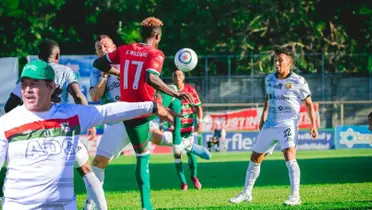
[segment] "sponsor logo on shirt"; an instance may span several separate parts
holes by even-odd
[[[291,107],[285,106],[280,106],[276,107],[269,107],[269,112],[274,113],[292,113],[292,111]]]
[[[283,85],[282,83],[276,84],[269,83],[268,86],[269,87],[271,87],[277,89],[281,89]]]
[[[274,100],[281,100],[286,101],[290,100],[290,98],[286,96],[282,95],[268,94],[268,98]]]
[[[108,91],[112,91],[113,89],[121,87],[120,86],[120,82],[114,82],[110,83],[107,87]]]

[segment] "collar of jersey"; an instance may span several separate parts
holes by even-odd
[[[288,75],[283,79],[286,79],[288,78],[292,75],[292,71],[290,71]],[[276,71],[275,76],[278,80],[279,79],[277,74],[278,74]]]

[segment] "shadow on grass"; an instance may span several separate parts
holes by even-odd
[[[372,182],[372,157],[350,157],[348,158],[308,159],[298,160],[301,170],[301,185],[312,184],[324,184],[351,183]],[[242,187],[244,184],[245,175],[248,162],[213,162],[209,163],[198,163],[198,176],[204,188],[217,188]],[[133,191],[138,190],[134,175],[135,165],[109,165],[106,170],[104,188],[106,192]],[[289,185],[288,171],[286,166],[284,160],[268,160],[263,162],[261,169],[261,173],[255,185],[256,186],[285,185]],[[180,184],[176,174],[174,164],[150,164],[151,186],[151,190],[175,189],[179,189]],[[75,192],[78,194],[85,193],[85,188],[82,180],[79,175],[75,171]],[[189,188],[192,188],[192,183],[190,179],[190,171],[187,164],[184,163],[185,172],[189,184]],[[6,172],[2,170],[0,174],[1,186]]]

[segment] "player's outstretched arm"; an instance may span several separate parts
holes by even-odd
[[[150,71],[147,71],[146,76],[146,82],[151,86],[157,90],[162,92],[173,97],[178,97],[179,95],[179,93],[173,89],[171,88],[166,84],[165,84],[159,76],[149,72]]]
[[[192,95],[188,93],[180,93],[171,88],[163,82],[159,76],[151,73],[148,71],[147,70],[146,77],[146,82],[151,86],[157,90],[162,92],[173,97],[175,97],[181,100],[183,99],[187,101],[191,104],[194,104],[194,101]]]
[[[4,107],[5,114],[6,113],[10,111],[16,107],[22,104],[22,99],[18,97],[18,96],[12,93],[11,92],[10,96],[7,101]]]
[[[129,120],[145,115],[150,114],[154,114],[158,115],[161,120],[173,122],[174,117],[180,117],[180,115],[168,109],[161,105],[154,102],[114,102],[109,104],[94,106],[79,106],[77,112],[81,121],[81,129],[84,130],[90,127],[103,124],[110,123],[116,123],[116,122]]]
[[[311,136],[315,139],[318,135],[317,127],[315,119],[315,112],[312,100],[310,96],[308,96],[305,100],[305,107],[306,105],[308,115],[311,121],[312,127],[310,131]]]

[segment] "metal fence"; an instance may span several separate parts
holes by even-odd
[[[264,98],[264,87],[263,82],[264,78],[267,74],[275,71],[273,56],[267,53],[256,54],[252,54],[242,56],[232,55],[205,56],[203,55],[199,56],[199,62],[196,68],[189,73],[186,73],[187,82],[195,86],[204,102],[211,103],[252,103],[261,102]],[[316,53],[296,54],[296,67],[293,71],[305,77],[309,83],[314,99],[320,101],[349,100],[372,100],[372,54],[356,54],[334,53],[326,54]],[[171,73],[174,67],[173,57],[167,57],[164,66],[164,78],[167,82],[171,82]]]

